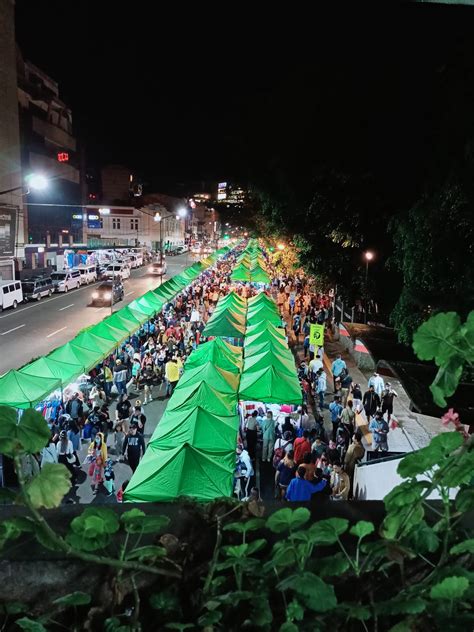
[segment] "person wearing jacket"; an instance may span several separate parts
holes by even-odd
[[[397,392],[392,388],[390,383],[387,381],[385,388],[382,393],[381,397],[382,407],[382,416],[387,412],[387,421],[390,422],[391,416],[393,413],[393,402],[394,398],[398,396]]]
[[[326,393],[327,387],[327,378],[325,372],[323,368],[322,368],[317,371],[316,391],[319,398],[319,405],[320,409],[324,409],[324,398]]]
[[[376,372],[374,372],[372,376],[370,378],[368,382],[368,387],[373,386],[375,391],[379,397],[380,398],[381,398],[383,390],[384,390],[385,386],[383,378]]]
[[[83,415],[83,403],[79,396],[79,392],[75,392],[73,398],[68,401],[66,405],[66,413],[69,414],[73,421],[78,424]]]
[[[286,500],[290,502],[306,502],[310,501],[313,494],[321,491],[326,487],[327,483],[324,479],[315,484],[309,481],[305,480],[306,469],[301,465],[297,470],[298,476],[291,480],[286,491]]]
[[[121,359],[117,359],[114,368],[113,382],[116,387],[119,394],[126,394],[127,392],[126,383],[127,385],[127,370],[126,366],[122,363]]]
[[[122,454],[127,457],[127,461],[133,472],[137,469],[141,457],[145,452],[145,446],[143,434],[137,432],[137,423],[130,424],[130,429],[125,438],[123,443]]]
[[[362,444],[361,438],[360,434],[356,433],[353,438],[352,442],[349,446],[345,455],[344,460],[344,467],[346,472],[352,481],[354,473],[356,463],[362,459],[365,453],[365,450]]]
[[[343,471],[341,465],[336,463],[333,467],[330,478],[330,484],[332,492],[331,498],[334,500],[347,500],[349,495],[350,487],[350,481],[349,477],[347,473]]]
[[[373,384],[365,393],[363,397],[363,405],[367,420],[369,424],[370,418],[374,416],[381,403],[378,395],[374,389]]]
[[[167,381],[166,392],[166,397],[171,397],[174,389],[179,379],[180,374],[179,371],[178,358],[174,355],[165,365],[165,377]]]

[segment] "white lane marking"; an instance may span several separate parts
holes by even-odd
[[[58,311],[62,311],[68,309],[70,307],[74,306],[74,304],[71,304],[69,305],[59,309]]]
[[[128,292],[124,295],[127,296],[128,296],[134,293],[134,290]]]
[[[46,338],[49,338],[66,329],[68,327],[66,326],[53,332],[47,335]]]
[[[3,336],[8,334],[19,329],[26,326],[23,324],[0,334],[1,335]]]

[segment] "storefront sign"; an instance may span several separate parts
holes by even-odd
[[[2,206],[0,204],[0,256],[15,256],[16,223],[16,214],[19,209]]]

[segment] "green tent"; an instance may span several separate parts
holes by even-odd
[[[169,449],[187,443],[198,449],[224,453],[235,451],[239,419],[236,414],[225,417],[215,415],[200,407],[183,412],[165,412],[150,441],[149,446],[163,450]]]
[[[245,343],[250,344],[247,339],[252,338],[253,339],[256,335],[265,334],[269,334],[269,339],[276,338],[286,342],[285,332],[283,328],[279,328],[271,324],[264,321],[260,321],[253,325],[247,327],[246,332],[246,339]]]
[[[253,355],[245,358],[243,370],[243,374],[260,370],[267,367],[272,366],[278,370],[291,376],[295,376],[295,365],[294,358],[291,352],[288,348],[283,348],[277,353],[270,351],[265,351],[257,355]]]
[[[230,277],[230,279],[234,281],[238,281],[249,282],[251,278],[249,268],[243,265],[240,265],[234,269]]]
[[[208,364],[192,368],[186,368],[176,387],[176,391],[186,387],[187,385],[199,383],[203,381],[211,385],[221,393],[236,394],[239,383],[239,375],[224,370],[217,367],[210,362],[206,363]]]
[[[245,334],[245,317],[238,313],[227,310],[216,314],[211,317],[202,333],[204,337],[215,336],[219,336],[233,338],[243,338]]]
[[[251,278],[251,282],[257,283],[262,283],[269,284],[271,281],[269,274],[263,269],[259,265],[251,270],[250,276]]]
[[[65,362],[55,360],[48,356],[39,358],[20,369],[20,372],[31,376],[44,377],[60,380],[62,386],[66,386],[72,382],[80,375],[84,372],[84,367],[79,364],[69,364]]]
[[[201,501],[209,501],[217,498],[230,496],[232,490],[233,474],[235,467],[235,450],[229,454],[216,453],[198,450],[187,444],[168,450],[155,450],[151,445],[143,457],[127,488],[124,498],[125,501],[143,502],[172,501],[181,496],[190,496]]]
[[[136,314],[131,311],[128,306],[126,306],[105,319],[105,323],[119,329],[121,328],[129,332],[129,336],[135,331],[141,327],[141,323]]]
[[[46,397],[57,388],[61,388],[61,381],[57,378],[33,376],[15,370],[11,370],[0,378],[0,404],[23,409],[29,408]]]
[[[156,308],[150,304],[142,298],[136,299],[130,303],[129,302],[128,308],[133,311],[135,316],[139,319],[141,323],[145,322],[152,316],[156,313]]]
[[[247,312],[247,328],[257,324],[261,322],[265,322],[281,328],[282,320],[277,310],[275,310],[265,305],[261,305],[258,309]]]
[[[185,364],[185,371],[195,367],[200,367],[208,362],[212,362],[216,366],[232,373],[240,373],[242,366],[242,349],[232,345],[220,338],[216,338],[212,340],[201,344],[191,353]]]
[[[236,395],[219,393],[218,391],[208,384],[201,382],[202,383],[189,384],[176,390],[169,402],[166,410],[169,412],[176,410],[182,411],[192,409],[199,406],[218,416],[228,416],[236,413],[237,403]]]
[[[84,349],[88,349],[92,351],[96,350],[101,353],[102,357],[105,357],[109,355],[117,348],[117,344],[109,340],[100,337],[88,331],[86,331],[77,335],[72,342],[76,345]]]
[[[239,399],[247,401],[258,401],[266,403],[283,404],[302,404],[302,394],[300,385],[295,373],[291,376],[273,366],[269,366],[258,371],[251,371],[242,373],[239,391]]]
[[[270,352],[277,355],[287,348],[286,341],[278,339],[268,339],[270,340],[259,341],[249,344],[245,347],[245,358],[251,357],[255,355],[258,355],[264,352]],[[248,339],[245,340],[248,342]]]
[[[97,324],[90,327],[85,330],[92,334],[96,335],[116,343],[118,345],[124,341],[129,335],[127,329],[121,329],[114,327],[107,322],[107,320],[103,320]]]
[[[261,292],[256,295],[248,299],[248,309],[250,310],[262,305],[263,304],[269,306],[277,306],[274,300],[266,295],[264,292]]]
[[[97,350],[84,349],[76,345],[72,342],[70,342],[57,348],[48,355],[46,359],[51,358],[57,361],[62,361],[69,364],[77,364],[83,367],[83,372],[86,373],[96,366],[103,358],[103,353]]]

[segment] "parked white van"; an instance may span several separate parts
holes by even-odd
[[[143,258],[142,254],[134,253],[130,253],[128,256],[129,261],[132,268],[137,268],[143,265]]]
[[[105,277],[113,279],[111,278],[118,277],[122,279],[122,280],[126,279],[130,277],[130,269],[127,265],[121,264],[111,264],[106,268]]]
[[[86,285],[97,281],[97,274],[95,265],[80,265],[77,269],[79,270],[81,278],[81,284]]]
[[[79,269],[69,269],[71,270],[66,270],[54,272],[50,275],[53,283],[55,292],[67,292],[70,290],[78,288],[81,284],[81,275]]]
[[[16,309],[19,303],[23,302],[23,297],[22,286],[20,281],[15,281],[12,280],[8,281],[0,281],[0,307],[1,311],[9,307],[13,307],[13,309]]]

